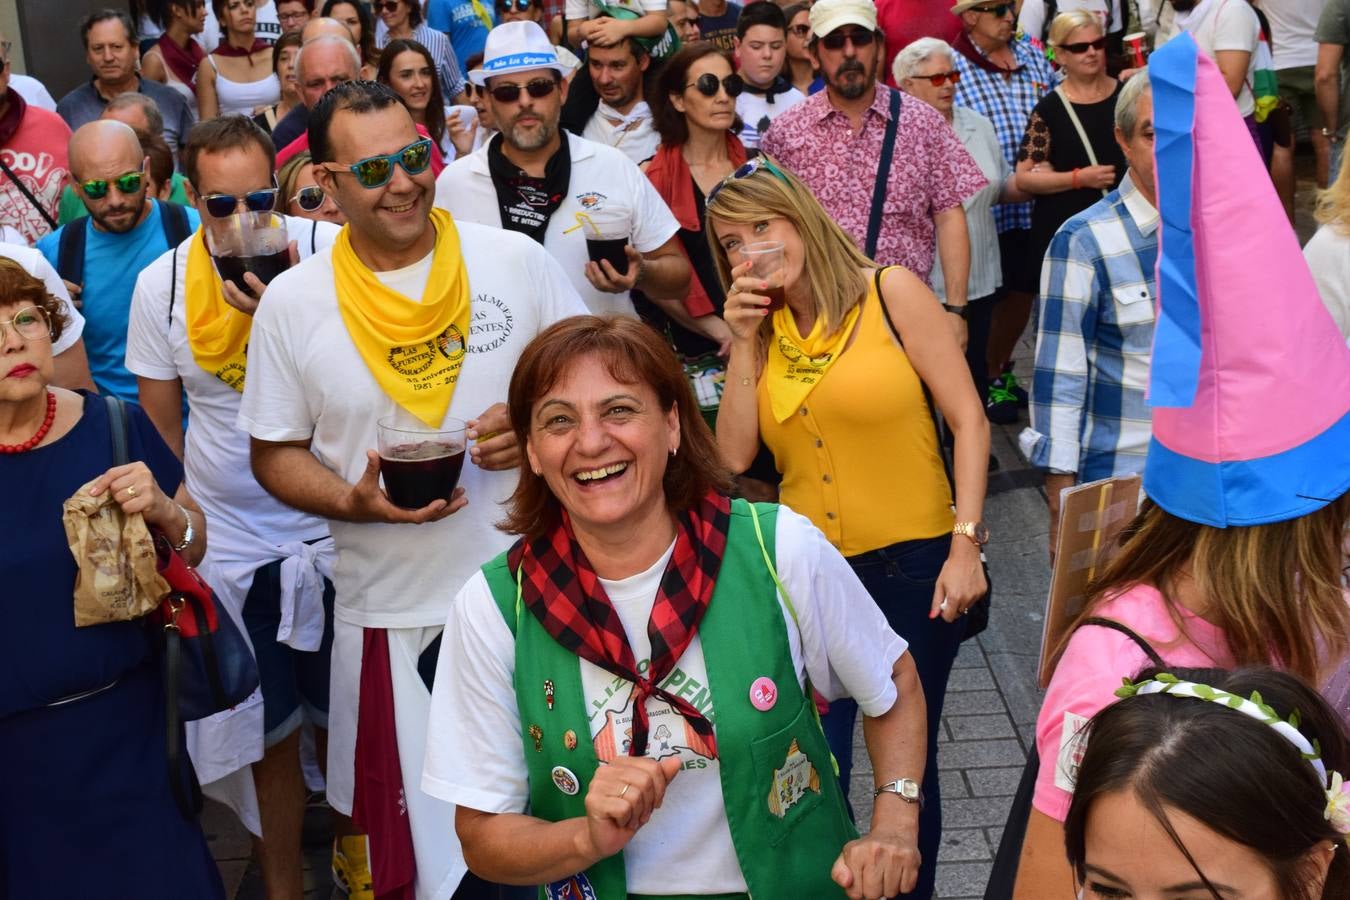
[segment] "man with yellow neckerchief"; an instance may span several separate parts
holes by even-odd
[[[413,887],[415,898],[442,898],[472,896],[482,885],[466,872],[454,832],[453,807],[422,792],[420,784],[432,676],[451,597],[476,571],[483,556],[504,550],[510,539],[495,529],[502,503],[513,491],[519,455],[503,402],[515,361],[530,339],[556,320],[586,311],[565,274],[543,248],[523,236],[458,221],[432,209],[434,182],[423,143],[400,99],[385,86],[356,81],[331,89],[310,112],[309,135],[316,179],[349,219],[332,249],[317,254],[273,280],[254,320],[240,423],[253,437],[253,470],[263,486],[281,501],[328,519],[338,552],[327,780],[329,803],[369,835],[368,848],[343,847],[343,853],[368,851],[375,895]],[[376,422],[395,415],[437,427],[449,416],[467,421],[470,450],[455,497],[413,511],[394,506],[379,487]]]
[[[252,832],[267,836],[258,843],[263,880],[269,896],[299,896],[302,890],[301,829],[306,797],[299,752],[302,723],[307,719],[321,737],[327,723],[332,584],[326,579],[335,554],[326,521],[275,501],[248,473],[249,441],[236,423],[247,370],[246,350],[257,300],[219,277],[199,230],[143,269],[132,293],[125,366],[136,375],[140,401],[168,444],[183,458],[185,478],[207,517],[211,540],[200,568],[224,604],[248,631],[259,666],[262,690],[228,714],[187,724],[195,771],[210,793],[234,805]],[[245,116],[226,116],[198,124],[188,133],[181,155],[190,194],[202,218],[227,218],[243,207],[274,208],[273,147],[267,135]],[[298,257],[332,243],[337,227],[287,216],[286,223]],[[184,397],[192,414],[185,439],[182,418]],[[253,777],[223,779],[244,765]],[[290,576],[291,591],[282,589],[283,573]]]

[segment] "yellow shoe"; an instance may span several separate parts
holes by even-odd
[[[335,887],[345,893],[349,900],[374,900],[373,883],[368,857],[368,841],[366,835],[349,835],[335,838],[333,843],[332,874]]]

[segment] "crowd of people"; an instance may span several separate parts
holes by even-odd
[[[223,897],[221,880],[170,761],[188,757],[202,791],[233,809],[250,833],[267,900],[302,897],[302,828],[311,795],[331,809],[333,879],[352,898],[934,897],[944,818],[937,757],[947,683],[961,645],[988,625],[993,580],[984,555],[991,424],[1021,424],[1020,450],[1045,477],[1052,566],[1065,487],[1142,473],[1147,497],[1068,622],[1039,720],[1013,874],[995,897],[1350,897],[1350,714],[1335,686],[1350,646],[1350,177],[1339,98],[1350,11],[1340,0],[1306,2],[959,0],[919,30],[890,0],[494,0],[143,0],[78,22],[90,78],[60,98],[11,69],[11,43],[0,39],[0,471],[15,501],[0,506],[12,542],[0,565],[15,624],[0,641],[0,760],[32,777],[0,781],[0,897],[85,897],[115,892],[143,898]],[[249,644],[260,687],[241,704],[179,727],[166,717],[160,649],[140,620],[76,627],[69,606],[82,570],[63,525],[63,503],[82,489],[143,523],[200,573]],[[397,498],[388,432],[457,453],[456,478],[415,504]],[[1300,251],[1292,226],[1294,146],[1310,140],[1320,186],[1317,235]],[[871,777],[871,821],[854,816],[850,785]],[[1033,371],[1015,373],[1013,351],[1031,333]]]

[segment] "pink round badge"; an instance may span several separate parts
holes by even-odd
[[[777,699],[777,687],[769,677],[761,676],[752,683],[749,694],[752,705],[759,711],[767,711],[773,708]]]

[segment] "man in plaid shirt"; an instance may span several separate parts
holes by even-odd
[[[1013,167],[1033,107],[1057,82],[1046,57],[1026,39],[1015,39],[1015,13],[1013,0],[959,0],[951,10],[962,20],[963,31],[953,43],[955,63],[960,76],[954,101],[987,117],[993,122],[999,144],[1009,165]],[[1004,294],[993,312],[987,352],[988,374],[991,378],[986,410],[991,420],[1005,425],[1016,421],[1018,401],[1025,400],[1008,365],[1015,345],[1026,325],[1042,261],[1028,252],[1031,220],[1031,203],[997,205],[994,209],[1002,261]]]
[[[1051,513],[1051,548],[1057,532],[1060,490],[1073,484],[1142,471],[1151,433],[1150,414],[1145,401],[1154,326],[1155,271],[1159,220],[1154,189],[1152,99],[1146,74],[1139,74],[1126,83],[1115,110],[1116,135],[1130,167],[1119,188],[1060,227],[1047,252],[1041,280],[1041,301],[1031,402],[1031,427],[1022,432],[1020,443],[1031,464],[1047,470],[1046,487]]]

